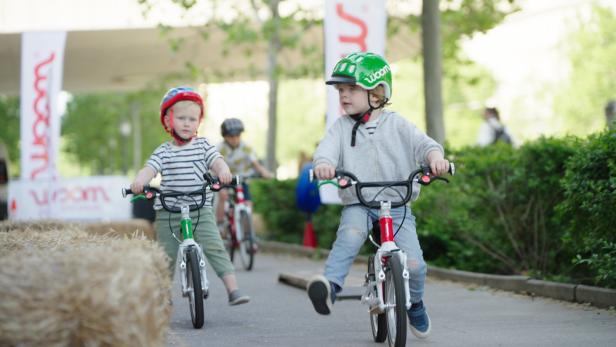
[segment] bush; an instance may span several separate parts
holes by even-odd
[[[555,206],[564,197],[559,182],[563,174],[565,162],[573,153],[570,139],[559,140],[542,138],[516,150],[504,145],[497,145],[484,148],[468,147],[451,154],[457,165],[457,173],[449,186],[432,185],[423,190],[419,200],[413,205],[418,221],[418,231],[426,259],[442,266],[451,266],[466,270],[506,274],[531,272],[541,274],[555,273],[561,270],[561,263],[570,264],[569,258],[563,253],[560,240],[563,232],[556,217]]]
[[[267,226],[267,230],[266,234],[268,239],[290,243],[301,244],[303,239],[303,230],[306,217],[302,212],[297,209],[295,198],[295,188],[297,180],[293,179],[291,180],[252,180],[250,183],[251,194],[253,198],[255,211],[261,214]]]
[[[616,131],[613,130],[590,136],[586,141],[580,141],[576,152],[567,163],[567,172],[562,182],[565,191],[563,200],[558,206],[561,218],[566,228],[566,245],[577,253],[575,262],[578,266],[576,276],[588,275],[582,278],[604,286],[616,287],[616,261],[614,257],[616,252],[616,233],[614,232],[616,223],[616,159]]]

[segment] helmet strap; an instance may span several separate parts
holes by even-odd
[[[173,127],[174,119],[173,114],[173,110],[171,107],[168,111],[169,115],[169,128],[165,130],[173,137],[177,144],[182,145],[183,145],[191,141],[196,135],[197,134],[193,134],[187,141],[178,135],[175,131]]]

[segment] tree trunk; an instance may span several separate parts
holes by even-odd
[[[277,70],[277,58],[280,47],[280,40],[279,36],[280,24],[280,19],[278,10],[279,0],[270,0],[270,8],[272,15],[272,22],[273,26],[270,34],[268,52],[268,70],[267,68],[269,83],[268,123],[267,146],[267,151],[266,164],[269,170],[275,175],[277,167],[276,153],[277,107],[278,77]]]
[[[440,29],[440,21],[439,0],[423,0],[421,20],[422,30],[423,61],[424,75],[424,88],[425,110],[427,134],[439,143],[443,144],[445,140],[445,131],[443,117],[442,94],[441,80],[442,78],[442,59]]]

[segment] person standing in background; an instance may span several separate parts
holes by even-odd
[[[605,109],[606,124],[609,130],[616,130],[616,99],[612,99],[606,104]]]
[[[483,113],[484,120],[480,127],[477,139],[477,145],[483,147],[494,144],[499,141],[512,145],[513,145],[513,138],[506,128],[501,122],[499,112],[496,107],[485,107]]]

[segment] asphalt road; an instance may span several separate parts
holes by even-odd
[[[314,261],[305,258],[259,253],[252,272],[237,270],[240,288],[253,299],[250,304],[228,307],[226,294],[220,280],[210,271],[211,294],[205,303],[205,325],[200,331],[192,328],[187,300],[179,296],[179,283],[175,282],[173,289],[173,310],[168,337],[168,346],[379,346],[372,339],[367,308],[358,301],[337,301],[330,316],[321,316],[314,311],[305,291],[278,282],[278,274],[284,272],[305,275],[321,272],[324,260]],[[616,346],[616,312],[598,309],[589,306],[521,295],[429,279],[426,285],[425,301],[433,323],[432,334],[427,340],[418,340],[409,332],[406,345],[416,346]],[[353,267],[347,285],[360,286],[363,266]]]

